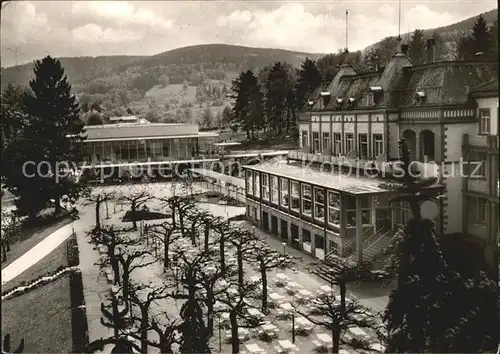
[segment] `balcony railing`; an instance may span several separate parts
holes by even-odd
[[[302,151],[289,151],[288,158],[295,160],[302,161],[303,163],[314,162],[321,164],[325,163],[328,164],[340,166],[355,167],[358,169],[363,169],[376,168],[380,173],[390,175],[395,172],[395,164],[398,161],[387,161],[385,154],[376,159],[364,159],[341,156],[337,156],[322,154],[307,153]],[[441,174],[442,172],[437,164],[431,163],[419,162],[414,166],[418,168],[420,176],[424,178],[435,177],[441,180]]]
[[[392,163],[385,160],[379,159],[362,159],[343,156],[336,156],[332,155],[320,154],[308,153],[300,151],[290,151],[288,155],[290,159],[306,162],[328,163],[329,164],[341,166],[355,166],[361,169],[365,168],[369,168],[371,164],[375,164],[380,171],[384,170],[386,172],[392,171]]]

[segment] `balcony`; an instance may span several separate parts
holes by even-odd
[[[382,171],[388,172],[392,171],[392,162],[390,162],[385,159],[362,159],[343,156],[336,156],[332,155],[320,154],[308,153],[300,151],[289,151],[288,158],[305,162],[315,162],[321,164],[325,163],[328,164],[340,166],[354,166],[359,169],[364,169],[368,168],[373,164],[377,165],[379,170]]]
[[[396,172],[395,168],[395,164],[398,161],[388,161],[385,154],[376,159],[364,159],[342,156],[337,156],[322,154],[307,153],[302,151],[291,151],[287,154],[289,159],[301,161],[304,163],[313,162],[320,164],[326,164],[339,166],[354,167],[361,170],[365,170],[376,167],[383,176],[392,176]],[[416,162],[416,166],[420,175],[425,178],[435,177],[441,180],[441,171],[438,165],[431,163]]]

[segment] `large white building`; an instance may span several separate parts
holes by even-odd
[[[471,62],[435,62],[414,66],[406,56],[407,46],[403,45],[400,52],[396,53],[383,69],[374,72],[358,73],[347,63],[343,65],[332,81],[322,84],[310,98],[309,109],[300,114],[299,129],[301,150],[290,153],[288,159],[270,161],[246,168],[247,214],[261,227],[279,235],[293,246],[319,258],[335,253],[346,256],[355,251],[358,261],[371,260],[387,246],[396,228],[409,218],[410,212],[405,203],[389,204],[391,193],[384,187],[391,172],[390,163],[398,159],[398,140],[403,137],[408,141],[414,160],[425,162],[435,161],[438,165],[441,193],[435,201],[426,205],[425,212],[435,220],[439,235],[466,232],[463,221],[467,211],[463,210],[462,195],[463,177],[450,172],[461,163],[463,134],[478,136],[481,119],[485,120],[484,111],[480,108],[489,97],[478,97],[474,88],[490,81],[497,76],[495,63],[478,60]],[[380,172],[377,177],[355,177],[366,175],[375,161],[386,164],[384,177]],[[497,111],[490,110],[490,130],[497,126]],[[354,174],[347,177],[345,164],[356,166]],[[430,40],[428,44],[429,58],[433,58],[433,44]],[[490,140],[498,152],[498,136]],[[494,207],[489,206],[488,211],[493,213]],[[488,183],[496,183],[487,176]],[[319,172],[326,167],[328,172]]]

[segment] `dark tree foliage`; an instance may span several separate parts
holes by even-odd
[[[280,62],[276,62],[270,70],[266,84],[266,89],[265,108],[268,126],[271,130],[281,132],[286,111],[286,100],[288,89],[288,77],[286,69]]]
[[[495,48],[495,43],[493,43],[493,39],[498,38],[498,27],[495,28],[495,25],[490,29],[482,15],[480,15],[474,24],[471,32],[458,38],[456,44],[457,58],[460,60],[482,60],[486,59],[491,60],[496,60],[498,56],[498,52]],[[477,55],[478,53],[482,53],[482,55]],[[496,33],[492,33],[493,29]],[[496,25],[497,27],[497,20]]]
[[[430,182],[412,178],[409,173],[411,157],[406,141],[402,140],[400,144],[400,153],[405,173],[402,179],[404,184],[396,201],[404,200],[409,203],[413,216],[405,227],[402,238],[398,246],[396,267],[398,276],[397,287],[391,294],[384,318],[387,328],[388,352],[475,352],[493,349],[498,339],[498,325],[496,312],[490,310],[496,306],[496,285],[486,279],[482,273],[476,280],[465,280],[457,273],[450,269],[444,258],[436,238],[435,226],[432,220],[421,218],[420,207],[422,202],[435,196],[435,192],[425,188]]]
[[[410,60],[413,65],[423,64],[425,61],[425,55],[426,49],[424,37],[424,34],[422,30],[416,29],[413,33],[411,39],[409,43],[409,56]]]
[[[89,126],[96,125],[103,125],[103,121],[100,115],[101,114],[96,113],[92,113],[94,114],[91,114],[87,121],[87,125],[91,125]]]
[[[83,186],[77,183],[76,179],[69,176],[68,171],[78,162],[82,160],[83,124],[79,117],[79,108],[60,62],[48,56],[42,60],[36,62],[34,70],[35,78],[30,81],[31,92],[24,93],[23,106],[30,118],[22,128],[19,138],[6,148],[4,161],[6,161],[6,185],[14,194],[20,196],[20,206],[26,213],[31,214],[35,213],[46,205],[50,199],[54,199],[55,213],[61,212],[60,200],[65,195],[71,200],[76,200],[83,190]],[[33,177],[29,177],[27,173],[23,173],[23,167],[27,161],[33,162],[35,166],[42,166],[42,172],[47,172],[43,178],[33,167],[30,173],[35,172]],[[34,193],[39,195],[36,203],[26,201],[26,197]],[[31,193],[26,193],[27,188]]]
[[[319,85],[321,81],[321,75],[316,65],[315,61],[307,57],[302,64],[298,72],[298,78],[295,89],[296,101],[296,105],[298,109],[302,109],[305,103],[308,98],[312,93]]]
[[[253,138],[255,130],[260,129],[263,124],[263,114],[262,93],[257,78],[252,71],[248,70],[248,71],[240,73],[239,77],[233,81],[232,89],[236,95],[236,100],[233,111],[234,111],[233,124],[239,126],[241,130],[245,131],[248,139]]]

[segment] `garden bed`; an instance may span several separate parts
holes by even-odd
[[[171,215],[166,214],[158,212],[155,212],[143,210],[139,210],[135,212],[135,220],[137,221],[144,220],[148,220],[165,219],[171,217]],[[130,210],[125,213],[125,214],[122,219],[123,222],[132,222],[134,219],[133,214],[134,213]]]

